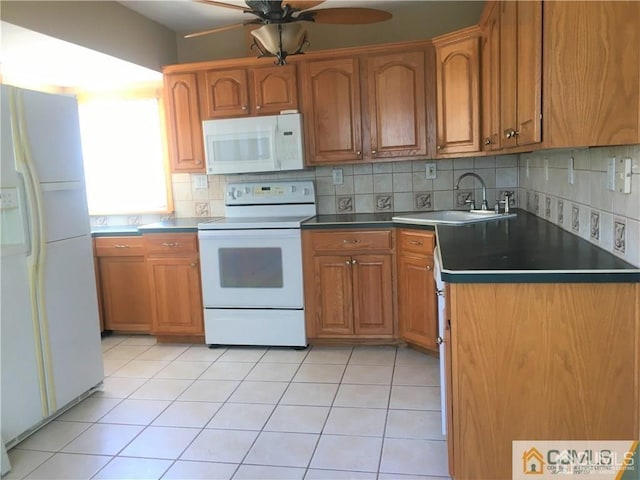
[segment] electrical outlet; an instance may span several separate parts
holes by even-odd
[[[426,163],[425,166],[426,179],[436,179],[437,177],[436,164],[434,163]]]
[[[575,177],[574,162],[574,158],[570,157],[568,161],[568,183],[572,185],[575,184]]]
[[[17,188],[2,188],[0,191],[0,209],[10,209],[18,207],[18,195]]]
[[[626,157],[628,158],[620,159],[616,162],[616,190],[620,193],[627,194],[631,193],[632,165],[631,158]]]
[[[332,169],[333,184],[336,185],[341,185],[344,183],[343,174],[343,170],[339,168],[334,168],[336,169]]]
[[[193,175],[194,188],[197,189],[207,189],[208,187],[208,180],[207,175]]]
[[[611,191],[615,191],[615,179],[616,161],[616,157],[611,157],[607,159],[607,189]]]
[[[530,160],[528,157],[526,160],[526,178],[529,178],[530,174]]]
[[[545,181],[549,181],[549,160],[548,158],[544,158],[544,171]]]

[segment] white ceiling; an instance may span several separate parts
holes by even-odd
[[[191,0],[123,0],[119,3],[179,33],[193,32],[241,22],[256,18],[241,11],[212,5],[208,5]],[[327,0],[322,4],[314,9],[354,7],[376,8],[393,12],[394,9],[413,4],[417,1],[428,1],[426,0],[415,0],[411,1],[399,0]],[[240,6],[247,7],[243,0],[223,0],[224,2]]]

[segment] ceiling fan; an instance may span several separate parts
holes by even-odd
[[[185,35],[185,39],[233,29],[250,25],[262,25],[251,31],[254,39],[250,49],[258,51],[258,57],[269,56],[277,57],[274,63],[278,65],[285,65],[287,55],[300,54],[305,46],[309,44],[305,25],[299,22],[311,22],[329,24],[365,24],[381,22],[392,18],[391,13],[382,10],[367,8],[331,8],[315,10],[308,10],[325,2],[325,0],[245,0],[247,7],[211,0],[194,0],[198,2],[214,6],[239,10],[254,17],[243,22]]]

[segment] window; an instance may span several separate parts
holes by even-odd
[[[164,142],[161,105],[158,96],[152,98],[128,97],[108,95],[102,96],[79,97],[79,109],[89,213],[93,215],[108,215],[138,213],[164,213],[172,210],[166,154]]]

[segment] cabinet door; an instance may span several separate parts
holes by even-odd
[[[391,255],[357,255],[352,258],[353,291],[354,331],[355,335],[372,336],[393,336],[393,310],[392,259]]]
[[[97,274],[99,278],[100,291],[99,293],[105,329],[110,330],[128,332],[140,332],[149,333],[151,326],[151,319],[150,296],[146,265],[144,256],[106,256],[97,258]]]
[[[425,53],[421,51],[413,52],[372,56],[367,59],[367,67],[369,118],[371,141],[370,149],[365,148],[364,155],[370,159],[426,155],[425,69]]]
[[[203,320],[203,309],[199,265],[199,260],[197,256],[186,256],[184,257],[159,257],[147,258],[149,277],[149,283],[152,293],[153,334],[204,335]]]
[[[500,89],[501,93],[500,102],[500,125],[501,143],[504,148],[516,147],[516,137],[513,133],[516,129],[517,81],[517,2],[505,1],[499,3],[500,57]]]
[[[285,65],[270,67],[258,68],[251,70],[253,94],[254,112],[256,115],[278,114],[283,110],[298,108],[298,99],[296,65]]]
[[[205,169],[203,137],[198,100],[197,78],[195,74],[186,73],[165,75],[164,80],[168,138],[171,164],[171,170],[176,173],[183,172],[204,173]]]
[[[481,100],[482,110],[482,142],[484,151],[500,150],[501,146],[500,123],[500,36],[499,9],[494,2],[487,4],[490,11],[482,27],[481,61],[482,77],[482,96]]]
[[[354,161],[362,158],[360,81],[357,58],[346,58],[334,60],[322,60],[305,62],[303,66],[303,88],[305,128],[308,154],[307,163],[311,165],[318,165],[343,161]]]
[[[314,281],[312,286],[313,290],[315,307],[315,331],[318,338],[353,334],[353,323],[351,263],[351,256],[315,256],[314,261]]]
[[[436,44],[437,72],[437,139],[436,148],[438,154],[473,152],[480,151],[479,82],[479,41],[477,33],[465,34],[459,39],[448,41],[443,45]]]
[[[430,350],[437,351],[438,347],[436,342],[437,332],[437,309],[435,289],[435,282],[433,276],[433,257],[415,256],[400,254],[398,258],[398,319],[401,338],[407,342],[421,346]]]
[[[199,78],[201,110],[202,120],[229,117],[237,117],[248,116],[250,112],[249,108],[248,87],[248,77],[246,69],[237,69],[233,70],[212,70],[201,73]]]

